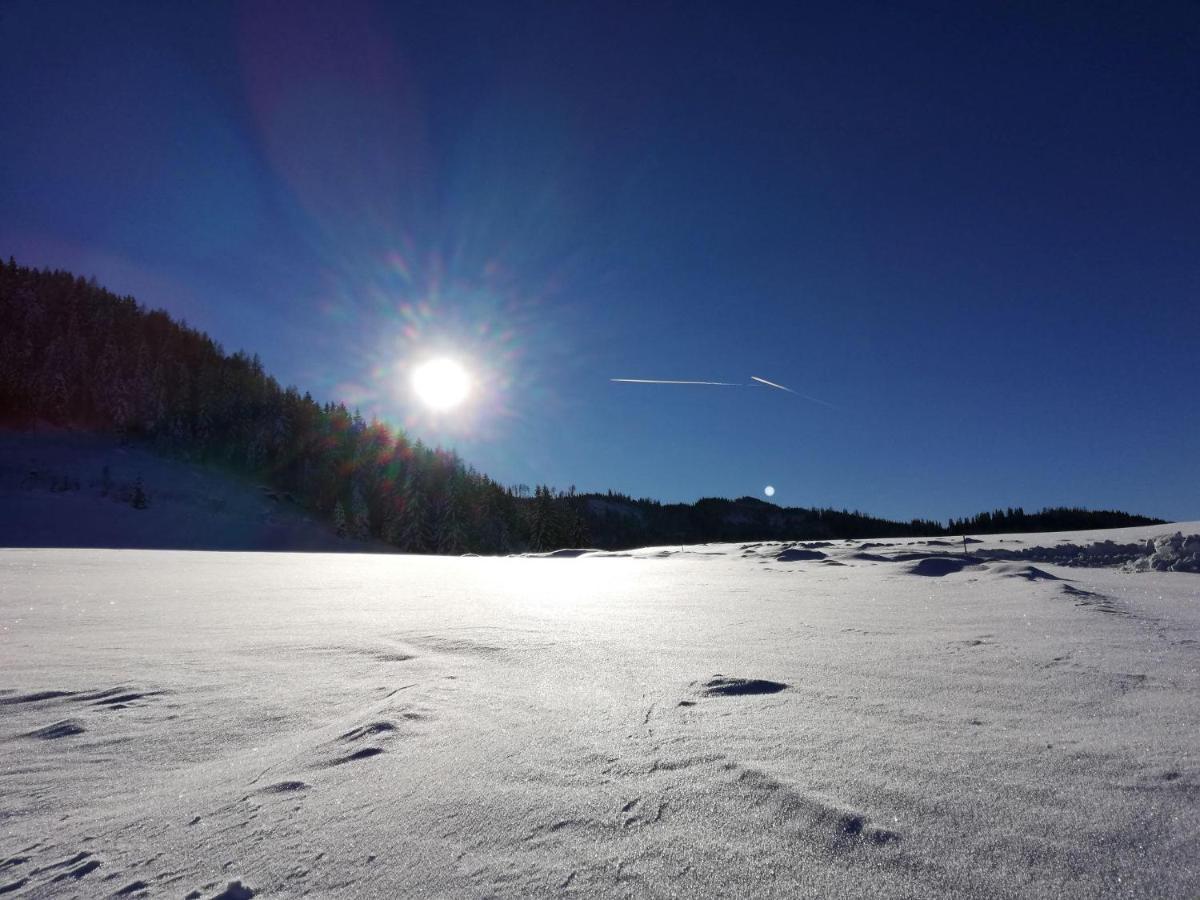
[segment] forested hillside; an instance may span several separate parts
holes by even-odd
[[[413,553],[503,552],[523,546],[550,547],[537,518],[545,503],[523,509],[515,494],[467,467],[455,454],[426,446],[376,422],[367,422],[340,404],[320,403],[293,387],[281,387],[253,356],[226,353],[208,336],[69,273],[28,270],[9,262],[0,274],[0,419],[16,425],[44,422],[113,431],[168,454],[230,467],[260,478],[291,494],[351,536],[375,536]]]
[[[1122,513],[1052,510],[1027,516],[1022,510],[995,511],[945,526],[931,521],[894,522],[843,510],[785,509],[750,498],[670,505],[616,495],[579,495],[546,487],[504,486],[469,467],[455,453],[427,446],[380,422],[367,422],[340,403],[320,402],[268,376],[257,357],[226,352],[207,335],[67,272],[23,268],[11,260],[0,268],[0,422],[18,427],[46,423],[117,434],[168,455],[225,467],[259,478],[288,493],[349,537],[380,539],[410,553],[497,553],[585,546],[618,548],[659,543],[884,536],[1111,527],[1158,522]]]

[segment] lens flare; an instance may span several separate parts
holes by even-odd
[[[418,365],[412,372],[411,382],[414,391],[419,399],[427,406],[436,411],[444,411],[454,408],[463,402],[470,392],[471,380],[466,370],[457,362],[449,358],[437,358]]]

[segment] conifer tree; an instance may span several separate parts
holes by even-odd
[[[131,498],[131,504],[135,509],[142,510],[148,508],[149,504],[148,498],[144,490],[142,478],[140,472],[136,479]]]
[[[349,525],[350,532],[356,540],[369,540],[371,536],[368,508],[362,491],[359,485],[355,484],[352,492],[351,511]]]
[[[405,485],[403,511],[403,520],[400,530],[399,547],[407,553],[423,553],[426,549],[423,494],[419,486],[411,482]]]

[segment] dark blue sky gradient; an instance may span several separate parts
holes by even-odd
[[[963,515],[994,506],[1078,504],[1200,519],[1200,8],[1192,3],[699,4],[29,3],[8,1],[0,13],[0,252],[27,264],[72,269],[204,328],[227,348],[258,352],[271,373],[324,399],[342,399],[460,453],[499,481],[610,489],[671,500],[758,494],[771,483],[781,504],[846,506],[895,517]],[[406,367],[435,348],[467,356],[486,379],[472,410],[437,421],[415,407],[403,384]],[[610,376],[745,381],[759,374],[835,404],[835,410],[769,389],[613,385]]]

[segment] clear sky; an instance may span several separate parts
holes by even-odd
[[[998,506],[1078,504],[1195,520],[1200,514],[1200,14],[1196,3],[446,3],[73,3],[6,1],[0,9],[0,253],[26,264],[70,269],[189,321],[232,349],[256,352],[279,379],[406,427],[417,437],[457,448],[467,461],[504,483],[540,482],[675,500],[755,494],[771,483],[782,505],[834,505],[895,517],[949,517]],[[436,351],[463,357],[478,379],[468,407],[437,416],[418,409],[406,385],[410,366]],[[754,374],[831,403],[833,408],[764,387],[614,385],[612,377],[746,381]]]

